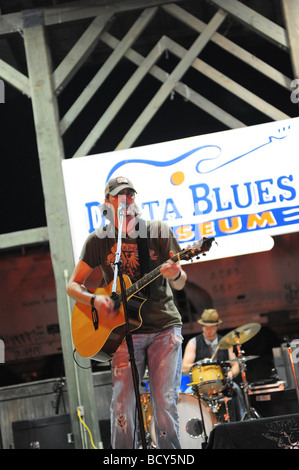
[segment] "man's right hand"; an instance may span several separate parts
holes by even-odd
[[[94,305],[96,309],[97,310],[108,317],[113,318],[117,316],[118,315],[118,311],[119,310],[115,309],[115,304],[113,300],[108,296],[104,295],[96,295],[94,301]]]

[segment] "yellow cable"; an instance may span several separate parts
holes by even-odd
[[[80,413],[80,409],[78,407],[78,411],[77,409],[79,419],[83,425],[84,425],[87,430],[89,434],[91,443],[94,449],[98,449],[97,448],[94,444],[93,440],[92,435],[88,427],[83,420]]]

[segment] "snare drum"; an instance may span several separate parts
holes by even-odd
[[[195,365],[191,367],[189,375],[192,379],[192,384],[197,386],[200,394],[212,395],[219,393],[223,389],[224,385],[224,376],[221,365],[218,361],[208,359],[202,361],[198,361]]]

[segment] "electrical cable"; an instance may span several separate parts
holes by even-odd
[[[92,363],[90,366],[86,367],[83,366],[79,364],[75,357],[75,353],[77,352],[75,348],[73,351],[73,359],[77,366],[81,368],[82,369],[87,370],[92,368]]]
[[[98,449],[94,444],[91,432],[88,427],[83,420],[81,416],[80,410],[78,407],[77,412],[79,419],[83,425],[87,430],[88,431],[91,443],[91,445],[92,445],[94,449],[98,450]]]

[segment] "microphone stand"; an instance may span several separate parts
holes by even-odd
[[[205,424],[204,417],[203,413],[201,400],[199,390],[197,386],[196,388],[196,394],[198,399],[200,412],[201,416],[202,424],[202,434],[204,442],[202,442],[202,449],[206,449],[208,441],[208,436],[207,436]]]
[[[55,401],[52,402],[52,404],[55,409],[55,414],[59,414],[59,410],[61,398],[62,398],[64,405],[63,394],[63,388],[65,384],[64,380],[61,378],[60,382],[54,384],[53,388],[54,394],[55,392],[56,397]]]
[[[138,414],[141,439],[143,449],[146,449],[146,440],[145,433],[139,388],[139,382],[138,373],[135,360],[133,342],[130,330],[126,296],[125,293],[125,285],[122,272],[121,251],[121,239],[124,215],[124,210],[122,205],[120,204],[118,208],[118,232],[117,247],[115,259],[115,264],[114,279],[112,289],[112,293],[116,293],[117,287],[117,280],[119,277],[119,283],[121,291],[124,312],[126,327],[126,339],[129,356],[129,360],[131,365],[132,376],[136,400]]]

